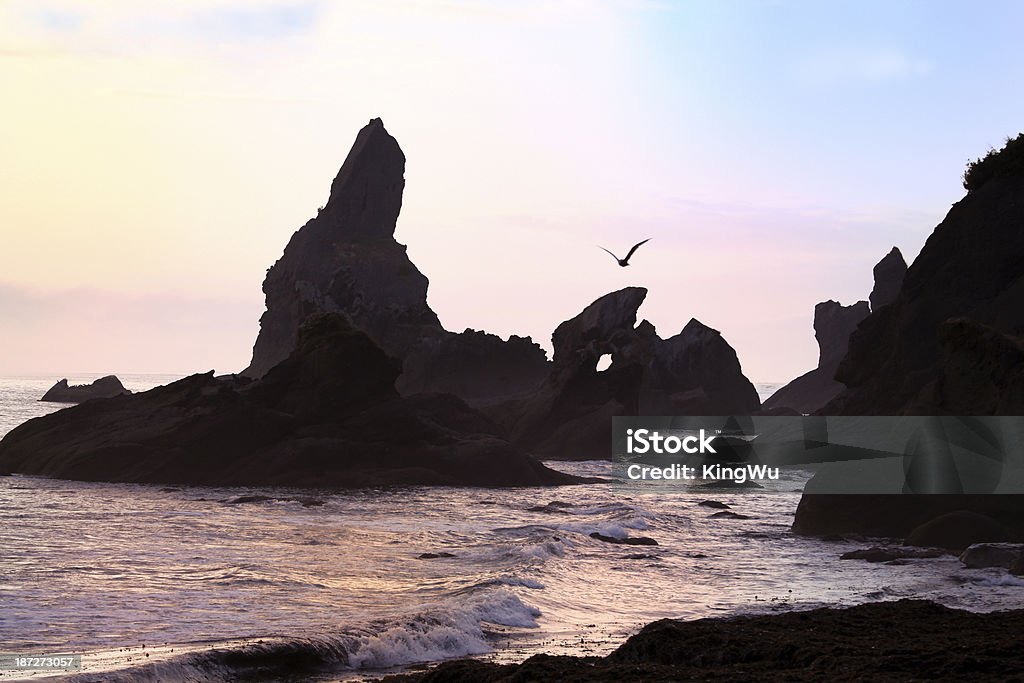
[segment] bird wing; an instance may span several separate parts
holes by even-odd
[[[612,256],[616,261],[620,260],[614,253],[607,249],[598,245],[599,247],[600,248]]]
[[[629,251],[624,260],[628,261],[636,250],[642,245],[650,240],[652,238],[648,238],[634,245]]]

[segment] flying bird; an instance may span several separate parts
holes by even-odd
[[[624,267],[629,266],[629,260],[637,249],[642,245],[649,241],[652,238],[648,238],[634,245],[629,251],[624,258],[621,259],[608,249],[598,246],[609,254],[614,258],[615,258],[619,266]]]

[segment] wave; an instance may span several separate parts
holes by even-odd
[[[1001,574],[994,576],[973,577],[970,580],[973,584],[984,586],[1019,586],[1024,587],[1024,578],[1009,574]]]
[[[275,638],[224,644],[212,648],[118,670],[79,674],[66,679],[78,683],[129,683],[158,680],[168,683],[191,683],[195,681],[232,681],[241,678],[275,680],[284,674],[337,672],[347,670],[381,670],[438,660],[484,654],[491,651],[488,626],[536,628],[540,610],[524,603],[513,593],[503,587],[463,597],[457,602],[439,604],[407,618],[375,622],[351,628],[340,634],[304,637]],[[516,585],[514,577],[502,577],[508,585]]]

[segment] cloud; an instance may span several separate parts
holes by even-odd
[[[98,0],[87,5],[66,0],[10,0],[0,6],[0,53],[24,53],[34,50],[50,50],[70,54],[132,55],[179,51],[183,49],[261,41],[284,40],[313,31],[320,17],[322,6],[320,0],[253,0],[249,2],[234,0],[182,0],[178,3],[159,0],[143,3],[125,2],[117,0]]]
[[[829,84],[857,82],[866,83],[875,83],[928,76],[933,70],[933,64],[925,59],[909,55],[898,49],[886,47],[835,49],[818,53],[799,62],[796,69],[797,77],[802,81],[813,84]]]

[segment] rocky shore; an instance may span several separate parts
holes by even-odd
[[[703,619],[692,621],[659,620],[648,625],[605,658],[535,655],[521,664],[501,665],[475,660],[450,661],[424,672],[384,678],[387,683],[451,683],[489,681],[612,681],[617,682],[704,680],[731,681],[851,681],[874,680],[895,681],[932,680],[995,681],[1020,680],[1024,673],[1024,649],[1019,638],[1024,628],[1024,609],[983,614],[951,609],[927,601],[900,600],[839,609],[827,608],[769,615]]]

